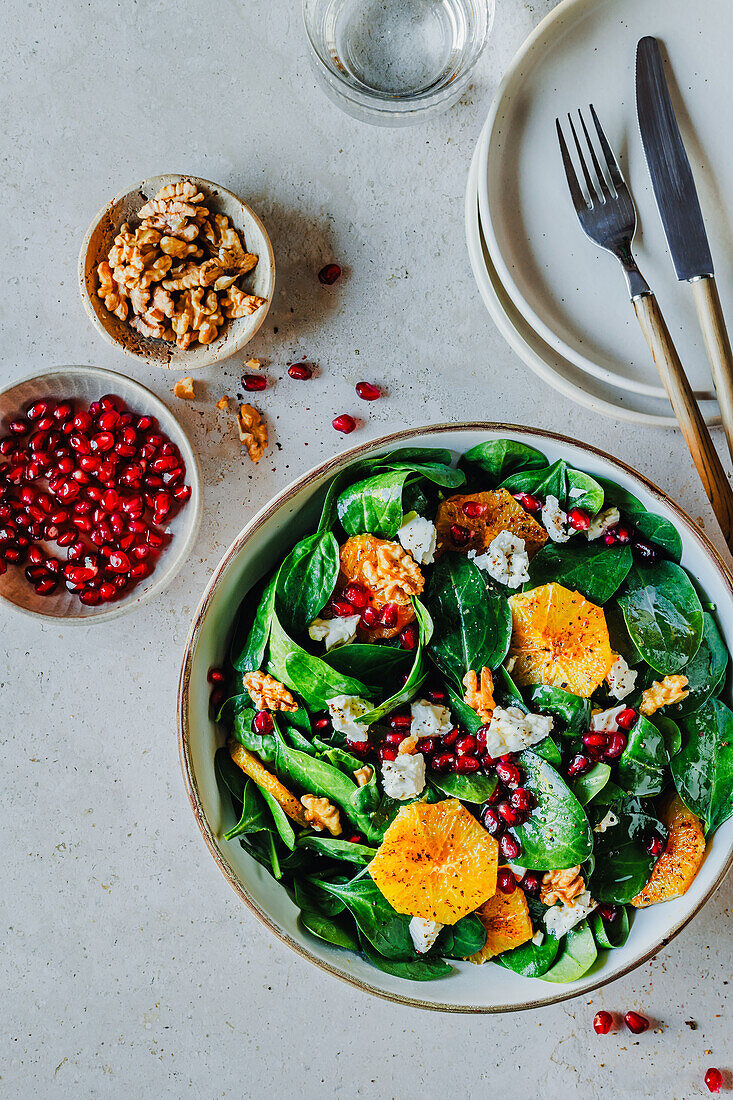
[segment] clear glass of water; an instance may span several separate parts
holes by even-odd
[[[458,99],[471,80],[472,72],[492,27],[495,0],[303,0],[304,23],[313,53],[313,62],[319,82],[331,99],[352,116],[376,124],[394,126],[415,123],[445,109]]]

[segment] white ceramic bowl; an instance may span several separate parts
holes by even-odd
[[[110,200],[92,221],[81,246],[78,265],[78,280],[84,307],[93,326],[103,338],[125,353],[155,366],[186,372],[225,360],[241,350],[254,336],[264,321],[272,301],[275,278],[275,261],[270,239],[258,215],[237,195],[216,183],[190,175],[166,174],[144,180]],[[245,280],[246,290],[266,300],[251,316],[226,321],[216,339],[209,345],[196,344],[185,350],[170,342],[143,336],[109,312],[97,294],[97,265],[106,259],[114,238],[123,222],[135,224],[137,211],[163,187],[184,180],[192,181],[205,195],[207,207],[215,213],[228,216],[233,227],[242,233],[248,250],[259,257],[257,265]]]
[[[257,917],[299,954],[333,974],[367,991],[410,1006],[449,1011],[496,1012],[538,1007],[583,994],[634,969],[671,940],[710,897],[733,862],[733,818],[718,829],[709,845],[705,862],[685,896],[637,913],[627,944],[601,957],[590,971],[577,981],[561,987],[519,976],[498,966],[457,963],[453,975],[430,983],[407,982],[382,973],[355,954],[332,947],[301,929],[297,910],[284,889],[235,842],[224,842],[222,835],[234,822],[231,805],[221,799],[214,772],[214,752],[224,741],[224,732],[209,719],[207,670],[225,659],[234,615],[244,594],[296,540],[316,527],[324,485],[341,467],[367,455],[405,445],[443,446],[459,454],[486,438],[511,436],[538,447],[551,462],[562,456],[587,472],[611,478],[676,525],[683,539],[683,560],[705,597],[717,605],[717,617],[729,648],[733,650],[733,579],[713,547],[685,513],[642,475],[593,447],[572,442],[557,434],[510,425],[471,423],[408,430],[358,446],[299,478],[256,515],[239,534],[215,570],[196,613],[186,647],[179,686],[179,730],[182,767],[192,807],[208,847],[228,881]]]
[[[64,366],[14,382],[0,392],[0,434],[6,435],[9,421],[33,401],[44,398],[67,399],[87,405],[107,393],[117,394],[133,412],[157,416],[162,431],[178,446],[186,467],[186,482],[192,490],[189,500],[170,521],[166,528],[172,536],[170,543],[162,552],[152,573],[118,600],[93,607],[84,605],[61,585],[52,596],[39,596],[25,579],[22,569],[11,565],[0,579],[0,597],[20,611],[39,617],[89,622],[112,619],[138,606],[163,590],[176,575],[191,551],[197,535],[201,512],[201,494],[200,475],[194,451],[183,429],[173,414],[155,394],[134,380],[109,370],[91,366]],[[64,551],[50,543],[49,551],[63,559]]]

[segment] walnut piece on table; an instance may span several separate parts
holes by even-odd
[[[176,381],[174,388],[174,396],[179,398],[191,400],[195,397],[194,386],[194,381],[192,377],[186,377]]]
[[[259,411],[249,404],[241,404],[237,416],[237,423],[240,442],[245,447],[250,458],[255,463],[259,461],[266,450],[268,439],[268,430]]]

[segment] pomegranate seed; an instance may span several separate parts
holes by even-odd
[[[391,728],[409,730],[412,723],[412,716],[409,714],[396,714],[391,716],[390,723]]]
[[[100,598],[104,601],[108,601],[112,599],[116,593],[115,585],[109,582],[103,582],[99,589]]]
[[[517,787],[521,781],[521,773],[517,765],[512,762],[508,763],[500,760],[496,766],[496,772],[499,779],[507,786]]]
[[[615,545],[616,541],[616,538],[614,534],[608,531],[603,537],[604,544],[609,547]]]
[[[599,907],[599,911],[604,922],[613,923],[617,918],[621,910],[619,906],[613,905],[603,905]]]
[[[145,415],[139,418],[135,426],[140,431],[145,431],[156,428],[158,424],[157,418]]]
[[[512,872],[507,868],[499,868],[497,875],[497,889],[505,894],[510,894],[515,891],[517,884],[516,880]]]
[[[20,564],[24,559],[25,555],[25,551],[20,544],[20,539],[18,539],[18,546],[6,545],[3,554],[6,562],[14,564]]]
[[[97,424],[99,428],[106,432],[111,432],[118,426],[120,417],[118,413],[113,409],[109,409],[102,413],[97,420]]]
[[[462,510],[465,515],[470,518],[478,518],[486,514],[489,508],[489,505],[475,501],[467,501],[462,506]]]
[[[150,547],[146,545],[140,546],[132,546],[132,554],[137,561],[142,561],[148,559],[151,553]]]
[[[613,1016],[608,1012],[603,1010],[596,1013],[593,1019],[593,1025],[594,1029],[597,1034],[608,1034],[613,1024]]]
[[[429,757],[434,753],[436,746],[434,739],[427,737],[419,738],[416,748],[417,752]]]
[[[431,766],[433,770],[439,773],[443,773],[451,770],[455,762],[455,758],[452,753],[445,752],[434,755],[431,762]]]
[[[356,429],[356,421],[350,414],[341,414],[333,419],[332,424],[334,429],[344,434],[350,434]]]
[[[152,528],[148,528],[146,532],[146,540],[149,546],[154,549],[158,549],[162,547],[165,541],[164,536]]]
[[[528,870],[524,875],[520,884],[524,892],[532,896],[538,895],[541,889],[542,875]]]
[[[387,603],[381,611],[379,617],[380,624],[388,628],[394,627],[397,621],[399,612],[398,605]]]
[[[455,546],[462,546],[467,544],[469,540],[473,537],[474,533],[473,531],[457,524],[453,524],[450,528],[450,537]]]
[[[637,713],[633,708],[627,707],[618,714],[616,718],[616,723],[618,727],[624,730],[629,730],[633,725],[637,717]]]
[[[530,493],[520,492],[514,495],[515,499],[520,503],[525,510],[531,513],[536,513],[541,511],[542,503],[540,499]]]
[[[509,861],[516,859],[520,852],[520,847],[518,842],[508,834],[504,833],[499,839],[499,846],[502,856]]]
[[[503,821],[509,826],[514,826],[520,823],[521,814],[508,802],[504,801],[497,804],[496,808]]]
[[[109,452],[113,447],[115,442],[114,437],[111,432],[102,431],[92,437],[90,441],[91,449],[96,452]]]
[[[355,609],[351,603],[344,599],[337,599],[332,602],[332,606],[334,613],[337,617],[344,617],[353,616],[355,613]]]
[[[418,629],[415,623],[411,623],[406,626],[400,635],[400,642],[403,649],[410,650],[415,649],[418,643],[419,634]]]
[[[518,787],[511,792],[510,803],[514,809],[523,814],[530,812],[534,807],[536,803],[535,796],[528,788]]]
[[[641,1034],[649,1028],[650,1024],[649,1020],[642,1015],[632,1010],[627,1012],[624,1016],[624,1022],[629,1030],[635,1034]]]
[[[124,551],[116,550],[109,555],[108,568],[115,573],[125,573],[129,572],[131,566],[128,556]]]
[[[396,746],[400,745],[405,739],[408,733],[395,731],[385,735],[384,742],[389,745]]]
[[[347,738],[346,739],[346,744],[349,750],[354,754],[358,756],[366,756],[373,751],[373,747],[369,741],[353,741]]]
[[[292,364],[288,369],[289,376],[298,380],[308,380],[312,377],[313,371],[311,366],[305,363],[301,362]]]
[[[9,425],[9,429],[14,435],[23,436],[27,434],[29,430],[29,423],[23,418],[18,418],[11,421]]]
[[[335,263],[330,263],[321,268],[318,274],[319,282],[323,285],[333,285],[340,277],[342,273],[341,267]]]
[[[189,499],[192,491],[190,486],[182,485],[174,489],[173,494],[176,501],[183,503]]]
[[[723,1084],[723,1075],[720,1069],[711,1066],[706,1072],[704,1076],[704,1082],[710,1093],[715,1093],[720,1092]]]
[[[451,747],[455,745],[460,735],[460,730],[456,727],[454,727],[446,734],[441,737],[440,742],[442,747]]]
[[[271,714],[266,710],[259,710],[254,716],[252,724],[255,731],[261,734],[268,734],[272,732],[274,725]]]
[[[396,760],[398,753],[398,749],[388,746],[380,748],[379,750],[381,761],[392,761]]]
[[[483,826],[490,835],[494,836],[500,833],[503,828],[503,823],[496,810],[489,806],[484,806],[481,813],[481,821]]]
[[[37,420],[45,416],[49,410],[48,402],[44,401],[39,401],[32,404],[27,411],[26,415],[29,420]]]
[[[567,771],[568,776],[572,778],[581,775],[590,770],[592,763],[591,758],[585,754],[579,753],[574,756],[569,765]]]
[[[604,758],[612,760],[618,758],[623,752],[626,747],[627,741],[625,734],[616,731],[609,736],[608,743],[604,753]]]
[[[37,582],[34,587],[37,594],[43,596],[49,595],[57,588],[58,582],[57,578],[50,576],[46,576]]]
[[[608,743],[608,735],[601,732],[590,732],[585,734],[584,733],[582,740],[584,745],[589,748],[605,748]]]
[[[100,591],[90,588],[85,588],[79,595],[80,602],[89,606],[97,606],[101,601]]]
[[[647,564],[654,564],[660,559],[660,551],[648,541],[636,536],[632,543],[632,551],[637,559]]]
[[[455,744],[455,751],[457,755],[462,756],[469,754],[475,754],[477,746],[475,737],[471,735],[467,735],[458,739]]]
[[[104,411],[112,409],[120,412],[124,407],[124,404],[121,398],[114,394],[109,393],[102,396],[98,402],[100,410]]]
[[[657,858],[662,855],[666,848],[666,844],[662,837],[657,834],[652,834],[647,839],[645,843],[645,848],[650,855]]]
[[[454,768],[455,772],[459,774],[468,774],[476,772],[480,769],[480,761],[476,756],[470,755],[464,755],[456,758]]]
[[[39,565],[43,563],[45,559],[45,554],[38,548],[34,546],[29,548],[28,555],[29,561],[34,565]]]
[[[362,399],[368,401],[373,401],[379,399],[382,395],[381,390],[375,385],[369,382],[361,381],[356,384],[355,388],[357,396]]]
[[[358,583],[354,582],[346,586],[343,592],[344,598],[357,610],[361,610],[366,607],[369,601],[369,594],[364,586]]]
[[[248,391],[261,391],[265,389],[267,385],[267,380],[263,375],[249,374],[242,375],[241,381],[243,388]]]
[[[613,533],[618,542],[623,545],[629,544],[631,540],[631,531],[626,526],[618,526],[613,529]]]
[[[224,683],[226,680],[226,675],[222,669],[215,666],[213,666],[208,670],[207,677],[208,682],[212,684],[217,683]]]
[[[378,622],[378,616],[376,610],[372,607],[366,607],[362,613],[359,625],[368,629],[375,627]]]

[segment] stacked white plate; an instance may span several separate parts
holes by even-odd
[[[634,71],[636,42],[647,33],[658,37],[668,57],[668,81],[695,177],[712,250],[723,307],[733,332],[733,226],[723,200],[733,193],[733,147],[727,139],[733,125],[733,73],[728,48],[733,36],[732,0],[707,0],[698,6],[675,0],[562,0],[533,32],[516,55],[496,95],[473,158],[466,192],[466,230],[471,263],[482,297],[498,328],[526,364],[559,392],[613,418],[666,428],[676,423],[628,298],[619,264],[585,238],[574,212],[562,167],[555,130],[555,119],[593,102],[634,195],[640,222],[634,250],[641,268],[657,296],[708,424],[720,422],[690,287],[676,280],[654,199],[636,123]]]

